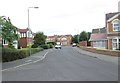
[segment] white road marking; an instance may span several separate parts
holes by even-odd
[[[1,70],[2,71],[9,71],[9,70],[17,68],[23,66],[34,63],[38,62],[44,59],[48,53],[48,51],[42,56],[44,57],[40,57],[42,58],[35,61],[27,63],[13,67],[14,68],[9,68]]]

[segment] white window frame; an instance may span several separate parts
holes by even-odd
[[[8,45],[8,42],[7,41],[3,39],[2,42],[3,45]]]
[[[116,19],[112,21],[113,32],[114,31],[120,31],[120,20]],[[116,26],[117,25],[119,26]]]
[[[93,47],[96,48],[101,48],[105,49],[106,47],[105,40],[100,40],[96,41],[93,41]]]
[[[119,40],[120,38],[113,38],[112,41],[112,49],[115,50],[119,48],[119,44],[120,44]],[[116,46],[117,47],[114,47],[114,43]],[[114,41],[115,40],[117,41]]]

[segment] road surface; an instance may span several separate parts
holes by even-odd
[[[76,47],[69,46],[65,46],[61,48],[63,49],[51,49],[40,52],[35,55],[25,59],[3,64],[2,75],[3,75],[2,80],[5,81],[117,81],[118,79],[118,67],[117,60],[115,57],[108,56],[114,59],[115,58],[115,59],[113,62],[112,59],[106,60],[108,59],[103,59],[96,54],[97,55],[95,58],[95,54],[91,53],[88,54],[86,51],[83,51]],[[43,56],[42,59],[39,57]],[[106,58],[107,57],[104,57],[102,58]],[[115,61],[116,59],[116,63]]]

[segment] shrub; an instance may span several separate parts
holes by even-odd
[[[51,47],[47,44],[43,45],[40,45],[40,47],[42,47],[44,49],[49,49]]]
[[[49,47],[52,48],[53,48],[53,44],[49,44]]]
[[[50,44],[55,45],[57,43],[53,42],[47,42],[47,44]]]
[[[38,44],[34,44],[30,47],[33,48],[37,48],[38,46]]]
[[[18,41],[18,49],[21,49],[20,44]]]
[[[19,59],[25,58],[29,56],[29,49],[27,48],[28,49],[24,48],[26,49],[21,49],[17,50],[17,49],[3,48],[2,51],[2,61],[5,62],[13,61]],[[31,48],[31,54],[35,54],[34,53],[44,50],[41,48]]]

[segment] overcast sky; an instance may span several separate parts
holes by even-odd
[[[88,32],[88,31],[91,32],[93,28],[101,28],[105,26],[105,14],[108,13],[113,12],[117,12],[118,10],[118,4],[119,0],[0,0],[0,16],[5,16],[10,17],[11,20],[14,25],[19,28],[27,28],[28,24],[28,13],[27,11],[28,7],[32,7],[36,6],[40,8],[38,9],[30,9],[30,27],[33,32],[43,31],[46,35],[53,35],[57,34],[58,35],[67,34],[71,34],[73,35],[78,33],[84,30]]]

